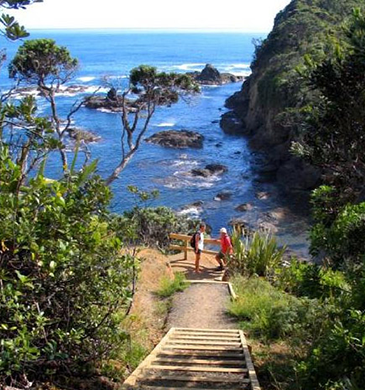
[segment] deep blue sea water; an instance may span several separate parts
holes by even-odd
[[[258,182],[250,166],[255,157],[248,148],[246,140],[242,137],[225,135],[220,128],[218,121],[225,111],[224,104],[226,99],[241,88],[241,82],[217,87],[203,87],[201,93],[187,101],[182,100],[170,107],[161,107],[156,111],[146,136],[162,130],[183,129],[197,131],[205,136],[204,148],[200,150],[186,149],[182,150],[170,149],[144,143],[120,177],[112,186],[114,194],[112,210],[118,212],[131,208],[136,202],[126,189],[127,185],[136,185],[142,190],[158,189],[161,195],[152,205],[165,205],[192,215],[204,219],[213,229],[213,234],[217,234],[220,226],[227,226],[232,218],[245,218],[254,226],[271,217],[267,214],[272,212],[285,217],[277,233],[280,241],[289,243],[290,247],[304,255],[306,251],[305,235],[306,223],[288,211],[276,195],[275,186]],[[87,86],[90,93],[102,84],[103,77],[125,78],[133,67],[143,64],[155,65],[159,70],[181,72],[200,70],[209,62],[220,71],[247,76],[250,72],[250,64],[254,49],[252,39],[264,38],[266,34],[228,33],[206,33],[106,30],[39,30],[31,32],[31,38],[51,38],[56,40],[57,44],[67,46],[72,56],[79,58],[80,68],[72,84]],[[75,126],[94,132],[101,137],[101,141],[90,145],[92,157],[99,159],[98,171],[105,178],[117,164],[120,153],[120,118],[118,114],[98,111],[82,108],[74,117]],[[229,169],[226,174],[206,179],[193,177],[190,173],[191,168],[202,167],[210,163],[225,164]],[[75,95],[62,94],[57,97],[61,113],[65,114],[75,100],[82,98],[83,94]],[[48,176],[56,176],[60,166],[57,156],[50,158],[47,164]],[[254,205],[253,211],[244,213],[235,211],[235,207],[248,201]],[[9,60],[14,56],[19,43],[5,43]],[[231,199],[224,201],[217,200],[216,195],[224,190],[232,193]],[[1,90],[8,88],[9,81],[3,68],[1,76]],[[47,102],[38,99],[39,113],[46,114],[48,109]],[[269,192],[270,198],[259,200],[256,194],[261,191]],[[203,201],[202,207],[186,206],[198,201]]]

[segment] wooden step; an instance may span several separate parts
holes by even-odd
[[[242,331],[229,329],[202,329],[172,328],[150,354],[127,379],[123,385],[123,389],[170,390],[186,389],[195,390],[253,390],[260,390],[245,338]]]

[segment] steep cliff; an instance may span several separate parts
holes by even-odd
[[[273,30],[265,40],[256,45],[255,57],[251,65],[252,73],[245,81],[241,90],[227,100],[226,106],[232,110],[222,117],[221,126],[224,131],[244,134],[250,137],[250,144],[253,149],[266,150],[269,159],[268,164],[271,170],[276,173],[278,179],[285,188],[291,190],[310,189],[317,185],[320,178],[319,172],[291,155],[289,149],[292,141],[297,138],[301,126],[293,125],[287,113],[305,105],[312,96],[313,92],[308,89],[295,68],[304,63],[304,57],[307,53],[315,60],[319,60],[328,55],[328,44],[330,37],[338,36],[343,33],[342,25],[351,13],[353,8],[365,5],[365,0],[293,0],[287,7],[276,16]]]

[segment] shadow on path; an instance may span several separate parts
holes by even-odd
[[[175,273],[179,272],[184,274],[187,280],[218,281],[222,279],[224,272],[216,270],[218,264],[215,259],[213,255],[202,254],[200,261],[200,267],[201,273],[195,273],[195,257],[194,253],[188,253],[188,257],[185,261],[183,252],[178,254],[169,256],[169,261],[172,271]]]

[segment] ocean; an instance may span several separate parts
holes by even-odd
[[[288,243],[289,247],[303,256],[307,255],[306,231],[308,226],[305,218],[298,218],[282,200],[273,183],[263,183],[254,172],[251,164],[261,156],[249,150],[246,138],[224,134],[219,125],[220,116],[228,110],[224,107],[226,99],[241,88],[242,83],[234,83],[221,86],[204,86],[200,94],[179,102],[169,107],[159,107],[152,119],[146,137],[163,130],[193,130],[205,136],[203,149],[171,149],[144,143],[118,179],[112,185],[114,196],[111,207],[112,211],[120,213],[134,206],[137,200],[126,190],[128,185],[135,185],[142,191],[158,190],[160,195],[151,206],[165,205],[183,214],[202,219],[213,228],[213,235],[217,235],[220,227],[229,226],[233,219],[245,220],[254,228],[267,224],[274,226],[280,243]],[[98,93],[105,93],[106,89],[102,82],[106,76],[112,80],[126,79],[131,69],[142,64],[154,65],[158,70],[180,72],[201,71],[208,62],[220,71],[245,76],[250,75],[250,64],[254,51],[253,39],[265,38],[266,34],[199,32],[136,31],[122,30],[33,30],[29,39],[52,38],[59,45],[66,46],[73,57],[78,58],[80,65],[77,75],[69,84],[87,87],[87,92],[76,94],[64,93],[57,96],[60,114],[65,115],[73,103],[99,87],[104,86]],[[116,165],[120,156],[120,135],[121,123],[119,114],[88,109],[83,107],[74,116],[74,125],[94,133],[101,137],[100,141],[89,145],[92,158],[98,160],[98,173],[106,178]],[[215,163],[227,166],[229,172],[207,178],[192,176],[191,170]],[[57,156],[51,156],[47,163],[47,175],[56,178],[60,171],[60,163]],[[20,43],[5,42],[8,60],[12,59]],[[3,91],[9,88],[10,83],[3,65],[0,84]],[[46,115],[49,109],[47,103],[39,97],[37,101],[40,115]],[[235,207],[248,202],[253,206],[248,212],[237,211]],[[228,199],[222,201],[218,195],[222,192],[228,194]]]

